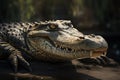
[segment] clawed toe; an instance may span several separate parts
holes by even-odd
[[[32,70],[29,63],[20,55],[17,56],[17,57],[20,64],[25,68],[31,72]]]
[[[80,59],[79,61],[84,64],[91,64],[95,65],[106,66],[111,64],[111,59],[106,56],[101,56],[94,58],[90,58]]]
[[[18,62],[17,57],[15,54],[11,54],[8,59],[10,59],[8,61],[10,62],[12,67],[15,73],[16,71],[17,73],[18,68],[17,70],[18,66]]]
[[[8,59],[9,59],[10,62],[15,73],[18,71],[18,63],[20,63],[23,67],[31,72],[32,70],[29,63],[23,58],[21,54],[19,54],[13,53],[15,54],[11,54]]]
[[[103,58],[99,57],[97,57],[96,60],[97,60],[99,65],[105,65],[106,63]]]
[[[109,58],[106,56],[101,56],[101,58],[107,63],[105,64],[110,64],[110,58]]]
[[[101,57],[97,57],[96,60],[98,63],[98,65],[105,66],[110,64],[110,59],[106,56],[99,56]]]

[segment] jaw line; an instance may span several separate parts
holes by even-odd
[[[30,43],[30,47],[31,47],[35,50],[39,51],[40,50],[44,51],[45,53],[57,55],[63,57],[67,58],[65,59],[70,58],[72,61],[72,59],[81,58],[95,57],[102,54],[104,53],[101,51],[88,50],[82,49],[76,50],[72,50],[72,47],[71,49],[70,47],[71,50],[68,49],[69,47],[68,48],[66,47],[61,46],[60,44],[58,45],[54,44],[56,43],[51,40],[47,38],[41,37],[43,38],[39,37],[35,38],[37,37],[32,37],[37,40],[38,43],[36,45],[40,44],[39,45],[37,49],[36,49],[35,45],[31,43],[31,40]],[[100,53],[96,55],[95,53],[97,52]]]

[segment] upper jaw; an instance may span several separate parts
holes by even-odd
[[[92,43],[87,43],[87,41],[84,45],[83,42],[81,42],[77,44],[67,44],[63,43],[65,44],[59,42],[58,44],[58,42],[54,42],[54,46],[56,47],[60,47],[59,48],[68,50],[73,51],[79,51],[84,50],[89,51],[93,51],[94,53],[99,52],[103,53],[107,51],[108,45],[107,47],[107,43],[101,42],[103,43],[99,42],[101,43],[97,42],[99,43],[94,42]],[[91,46],[88,46],[88,44],[90,45],[91,44]],[[93,44],[94,44],[94,45],[93,46]]]
[[[100,51],[106,51],[108,47],[108,45],[104,38],[100,36],[96,36],[92,38],[90,37],[89,39],[88,35],[85,35],[85,38],[82,40],[78,41],[75,43],[67,43],[59,41],[53,41],[55,46],[65,47],[70,48],[77,50],[82,49],[87,50]]]
[[[50,39],[46,39],[45,37],[39,37],[41,38],[37,37],[33,37],[35,38],[31,38],[30,40],[34,39],[32,40],[36,43],[32,45],[34,46],[34,48],[35,48],[39,51],[40,49],[48,53],[54,54],[57,55],[68,58],[72,59],[81,58],[87,58],[91,57],[89,58],[94,57],[92,58],[97,57],[102,55],[106,55],[104,54],[107,50],[107,46],[104,45],[106,44],[100,43],[97,45],[101,44],[101,47],[95,46],[94,47],[90,46],[86,47],[88,43],[86,42],[87,43],[83,45],[85,46],[81,45],[84,43],[81,44],[81,42],[78,44],[70,45],[69,43],[69,45],[64,43],[64,44],[56,42],[55,41]],[[46,44],[47,45],[42,45],[42,43]],[[36,46],[37,46],[39,47],[36,48]],[[40,43],[40,47],[39,45]],[[51,47],[53,48],[50,48]]]
[[[84,39],[79,41],[78,39],[74,44],[74,42],[72,43],[68,42],[70,43],[67,43],[55,40],[52,38],[50,38],[48,37],[50,42],[53,46],[58,47],[65,48],[70,50],[70,49],[78,51],[81,50],[90,50],[96,52],[103,52],[107,51],[108,45],[104,38],[100,36],[92,35],[84,35],[85,38]],[[39,35],[41,36],[37,35],[37,37],[42,37],[45,38],[45,34],[44,35],[44,36]],[[33,32],[29,34],[29,38],[31,36],[32,37],[31,35],[33,34]],[[34,34],[39,33],[39,31],[35,33],[34,31]],[[36,37],[35,34],[33,37]],[[54,46],[53,44],[54,42]],[[49,35],[46,35],[47,36]]]

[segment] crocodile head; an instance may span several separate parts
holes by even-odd
[[[38,59],[42,59],[45,58],[46,60],[53,59],[58,60],[56,59],[69,60],[79,58],[89,58],[98,56],[105,55],[106,51],[107,51],[108,45],[104,38],[98,35],[91,34],[89,35],[85,35],[77,30],[78,29],[74,28],[70,21],[66,20],[58,20],[54,21],[49,21],[36,23],[38,24],[28,33],[29,45],[30,49],[34,51],[35,53],[31,54]]]

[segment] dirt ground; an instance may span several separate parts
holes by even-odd
[[[12,79],[21,80],[30,80],[28,79],[33,80],[120,80],[120,67],[119,65],[105,66],[103,68],[103,66],[83,65],[82,66],[78,63],[79,62],[74,60],[71,62],[59,63],[55,63],[39,62],[33,61],[30,63],[33,71],[31,73],[27,71],[23,68],[20,67],[18,72],[20,73],[14,74],[9,64],[5,61],[0,61],[0,80],[14,80]]]

